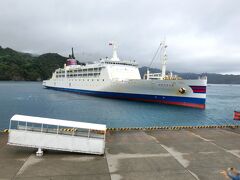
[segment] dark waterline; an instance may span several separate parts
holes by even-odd
[[[100,98],[53,90],[43,88],[40,82],[0,82],[0,129],[8,128],[9,119],[15,114],[20,114],[37,116],[81,121],[85,122],[102,123],[107,124],[107,127],[141,127],[164,126],[185,126],[208,125],[213,125],[240,124],[239,122],[233,120],[233,110],[240,110],[240,85],[208,85],[207,90],[207,102],[205,110],[176,106],[139,102]]]

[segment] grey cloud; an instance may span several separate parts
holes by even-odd
[[[119,44],[119,57],[137,60],[140,66],[149,64],[154,53],[157,48],[160,41],[165,37],[169,46],[168,50],[169,56],[168,68],[172,70],[183,72],[213,72],[222,73],[231,72],[240,73],[237,67],[240,66],[240,36],[238,35],[240,31],[240,12],[237,7],[240,7],[240,1],[236,0],[204,0],[200,1],[196,0],[171,0],[167,1],[159,0],[132,0],[134,1],[120,0],[116,1],[110,0],[93,0],[89,1],[79,0],[38,0],[34,1],[30,0],[7,0],[9,1],[0,0],[0,45],[10,47],[22,51],[36,53],[57,52],[63,55],[67,56],[71,47],[74,46],[77,54],[81,61],[108,56],[111,56],[111,50],[107,45],[108,41],[113,40]],[[158,67],[161,62],[156,62],[153,66]]]

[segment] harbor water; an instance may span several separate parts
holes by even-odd
[[[225,125],[236,124],[240,125],[240,121],[233,121],[233,114],[234,110],[240,110],[240,85],[208,85],[207,90],[207,101],[205,110],[184,107],[158,104],[111,99],[100,98],[53,90],[43,88],[40,82],[0,82],[0,130],[3,129],[8,128],[9,120],[14,114],[19,114],[36,116],[63,119],[105,124],[109,127],[141,127],[164,126],[188,126],[211,125]]]

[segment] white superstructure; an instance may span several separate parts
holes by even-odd
[[[171,75],[166,75],[166,64],[167,60],[166,47],[165,43],[161,43],[162,65],[162,73],[153,73],[147,72],[145,79],[141,79],[137,63],[134,61],[120,60],[118,56],[117,57],[116,45],[112,43],[109,44],[113,46],[113,54],[112,58],[105,58],[91,64],[82,64],[78,65],[73,53],[67,61],[63,68],[57,69],[53,74],[51,79],[43,81],[43,86],[50,88],[90,95],[113,98],[125,99],[150,102],[155,102],[201,108],[205,108],[206,88],[207,82],[206,78],[195,80],[183,80],[176,76]]]

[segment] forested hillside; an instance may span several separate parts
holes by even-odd
[[[13,50],[9,48],[5,48],[0,47],[0,80],[27,80],[33,81],[46,79],[50,77],[53,71],[57,68],[62,67],[66,60],[66,58],[59,55],[55,53],[49,53],[38,56],[37,57],[30,54],[18,52]]]

